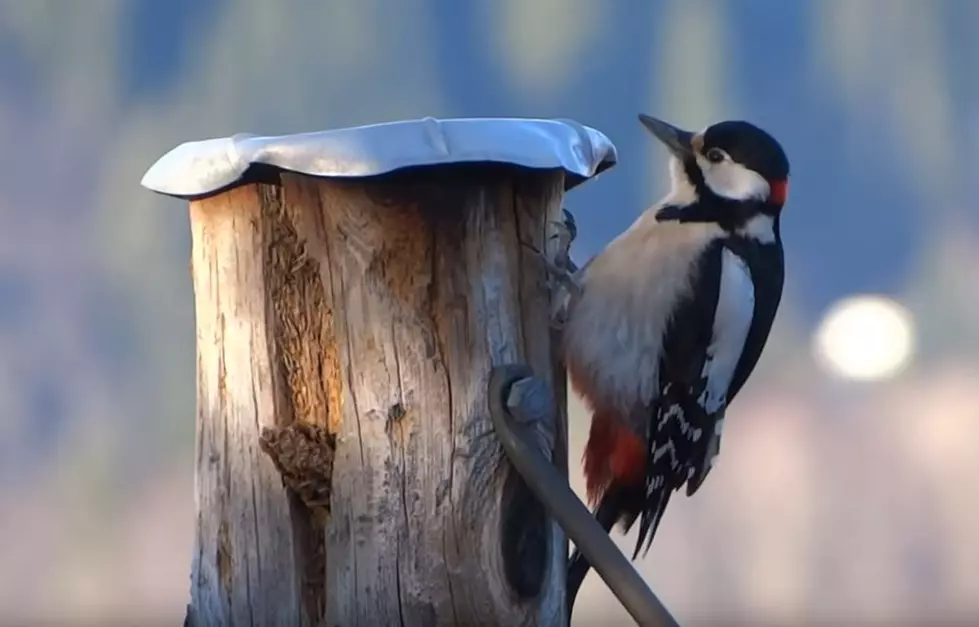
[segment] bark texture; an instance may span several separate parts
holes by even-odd
[[[564,372],[552,343],[546,276],[530,245],[544,251],[546,221],[560,219],[563,173],[485,165],[412,170],[364,180],[323,180],[287,173],[192,202],[193,266],[198,328],[197,538],[188,621],[192,625],[420,625],[563,625],[566,541],[558,526],[542,515],[503,457],[488,416],[486,388],[491,366],[522,361],[556,388],[560,416],[552,459],[566,472]]]

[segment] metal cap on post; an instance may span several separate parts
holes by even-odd
[[[190,200],[197,330],[197,532],[187,624],[337,625],[563,625],[566,541],[558,526],[528,517],[538,543],[521,543],[526,572],[515,575],[503,563],[503,536],[512,532],[515,482],[491,427],[486,389],[493,366],[520,362],[558,389],[565,375],[552,350],[545,272],[533,249],[547,251],[545,231],[550,221],[560,220],[564,192],[616,163],[615,147],[599,131],[562,119],[424,119],[280,137],[244,135],[182,144],[153,164],[141,183],[150,190]],[[556,425],[551,462],[566,459],[565,424]],[[558,422],[567,420],[563,397],[559,394]]]

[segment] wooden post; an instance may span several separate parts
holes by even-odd
[[[281,138],[232,137],[233,152],[213,141],[179,147],[148,172],[143,184],[158,191],[190,198],[198,350],[197,481],[197,534],[187,623],[196,626],[227,625],[565,625],[564,572],[567,547],[562,531],[539,512],[502,454],[488,417],[486,386],[492,365],[519,361],[563,391],[564,372],[552,352],[548,294],[542,265],[529,245],[545,251],[547,222],[559,219],[565,188],[614,163],[614,148],[598,132],[568,123],[506,120],[424,121],[334,131],[344,149],[339,159],[322,134]],[[494,158],[491,134],[463,137],[481,123],[513,131],[536,123],[573,151],[575,141],[586,148],[581,172],[567,166],[565,153],[517,137],[509,155],[525,150],[536,165],[551,149],[553,162],[532,171],[517,159]],[[351,148],[368,152],[385,135],[404,143],[397,167],[387,167],[388,152],[374,158],[375,177],[350,177]],[[464,150],[463,139],[498,163],[453,164],[448,145]],[[346,178],[319,176],[328,156]],[[566,438],[558,436],[551,459],[566,460]],[[434,136],[440,161],[424,152]],[[418,148],[404,135],[418,125]],[[214,179],[221,166],[232,181]],[[560,418],[566,420],[564,395],[560,395]]]

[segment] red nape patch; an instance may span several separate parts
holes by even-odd
[[[588,442],[584,450],[583,460],[587,499],[590,505],[594,505],[612,482],[627,486],[640,484],[644,481],[646,453],[643,441],[624,425],[616,415],[597,411],[592,418]]]
[[[783,206],[787,200],[788,190],[788,180],[772,180],[774,181],[769,181],[770,191],[769,201],[773,204]]]

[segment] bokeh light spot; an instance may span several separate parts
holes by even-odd
[[[907,309],[900,304],[888,298],[872,295],[860,295],[838,301],[829,309],[816,329],[813,340],[813,350],[817,361],[826,369],[836,375],[847,379],[867,381],[891,378],[907,366],[913,356],[915,345],[913,317]]]

